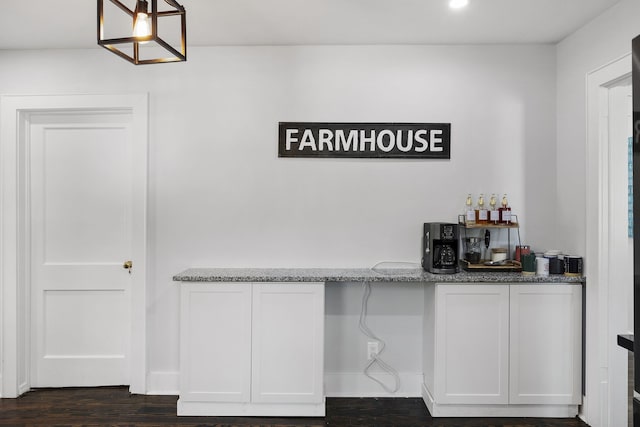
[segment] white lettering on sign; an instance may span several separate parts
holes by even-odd
[[[342,150],[347,151],[351,150],[356,151],[358,144],[358,131],[354,130],[349,131],[347,139],[345,139],[344,130],[338,128],[335,132],[336,137],[335,142],[336,147],[336,151]]]
[[[332,141],[334,136],[332,131],[328,129],[320,129],[319,132],[319,137],[318,148],[319,150],[323,150],[323,145],[326,145],[328,150],[332,151],[333,149],[333,145]]]
[[[443,148],[440,144],[442,143],[442,138],[440,137],[436,137],[436,135],[441,135],[443,131],[439,130],[431,130],[430,133],[431,151],[436,152],[440,152],[444,149]]]
[[[311,150],[316,151],[316,143],[312,132],[310,129],[306,129],[303,134],[300,143],[298,147],[298,150],[304,150],[308,146]]]
[[[360,151],[366,151],[365,144],[369,143],[369,150],[374,152],[375,148],[375,133],[372,129],[368,137],[366,135],[366,130],[361,130],[360,133]]]
[[[291,150],[291,145],[292,143],[296,143],[298,142],[297,138],[294,138],[294,134],[298,135],[298,130],[296,129],[286,129],[286,151]]]
[[[397,142],[397,146],[399,150],[403,152],[407,152],[411,151],[413,144],[414,135],[412,130],[409,130],[409,134],[407,138],[406,139],[406,145],[403,145],[402,136],[403,134],[399,129],[396,133]]]
[[[421,144],[420,148],[416,148],[415,151],[420,153],[425,152],[428,148],[428,143],[426,139],[423,137],[427,135],[427,130],[421,129],[415,132],[415,142]]]
[[[392,150],[392,149],[395,144],[395,136],[393,132],[389,130],[383,130],[378,134],[377,139],[377,144],[378,148],[384,152],[388,152]],[[384,141],[386,135],[388,142],[386,146]]]

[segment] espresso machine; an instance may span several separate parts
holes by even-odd
[[[442,274],[452,274],[458,272],[459,246],[459,235],[458,224],[450,223],[424,223],[422,242],[422,263],[423,269],[431,273]]]

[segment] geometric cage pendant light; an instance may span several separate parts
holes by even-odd
[[[118,0],[97,0],[97,15],[98,23],[97,34],[98,44],[135,65],[186,61],[186,10],[174,0],[164,0],[169,7],[159,11],[157,0],[150,0],[152,10],[149,10],[149,1],[143,0],[135,0],[135,6],[133,10]],[[164,36],[167,31],[171,31],[172,40]],[[115,32],[115,37],[105,38],[105,33],[113,34]],[[104,21],[110,19],[113,23]]]

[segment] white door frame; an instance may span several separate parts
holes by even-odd
[[[587,74],[587,126],[586,203],[586,270],[587,284],[585,288],[586,308],[586,390],[582,414],[588,424],[605,427],[609,425],[609,398],[611,394],[609,388],[609,348],[615,337],[609,337],[609,289],[607,285],[611,272],[609,253],[610,238],[609,227],[609,214],[610,210],[608,190],[609,186],[609,138],[608,117],[604,117],[601,113],[608,104],[608,89],[621,81],[630,77],[632,67],[631,54],[627,54]]]
[[[126,94],[122,95],[76,95],[20,96],[8,95],[0,97],[0,309],[0,398],[14,398],[30,389],[30,297],[28,276],[29,258],[28,226],[30,222],[29,213],[26,207],[29,197],[26,183],[28,171],[28,159],[25,146],[28,139],[27,123],[30,114],[43,112],[124,111],[132,113],[133,153],[133,191],[134,197],[133,210],[136,238],[133,247],[133,259],[135,263],[135,273],[132,279],[130,392],[135,393],[146,393],[146,314],[147,224],[148,94]]]

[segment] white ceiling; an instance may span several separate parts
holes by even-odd
[[[178,0],[187,10],[188,46],[218,45],[374,44],[556,43],[619,1],[615,0],[470,0],[470,5],[465,10],[453,11],[447,7],[448,0]],[[0,0],[0,49],[63,48],[81,48],[96,47],[96,0]],[[121,0],[127,5],[132,0]]]

